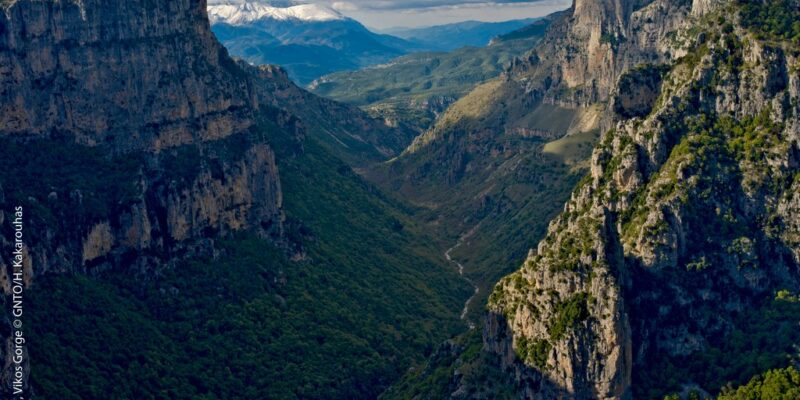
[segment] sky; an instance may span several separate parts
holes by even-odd
[[[310,0],[314,2],[326,4],[374,29],[381,30],[394,27],[413,27],[438,25],[468,20],[489,21],[502,21],[538,17],[568,8],[573,0],[501,0],[497,1],[473,0]]]
[[[375,30],[379,31],[397,27],[416,27],[438,25],[470,20],[487,21],[495,22],[544,16],[554,12],[568,8],[573,0],[209,0],[209,3],[234,3],[248,1],[263,1],[278,6],[285,6],[294,3],[317,3],[331,7]]]

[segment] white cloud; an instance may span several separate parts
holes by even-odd
[[[208,0],[210,4],[253,2],[267,3],[276,6],[307,3],[324,4],[369,26],[379,29],[401,26],[410,27],[438,25],[468,20],[497,21],[538,17],[568,8],[572,4],[572,0]]]
[[[336,1],[331,4],[332,8],[333,8],[338,11],[355,11],[360,9],[361,8],[357,5],[351,2],[347,1]]]

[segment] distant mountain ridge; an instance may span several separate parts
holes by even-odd
[[[269,18],[279,20],[322,21],[343,20],[347,17],[330,7],[317,4],[291,4],[287,6],[276,6],[270,3],[254,2],[247,2],[241,3],[229,2],[209,6],[208,11],[210,23],[227,23],[233,25],[242,25],[255,22],[264,18]]]
[[[494,23],[471,21],[423,28],[395,30],[395,34],[375,33],[357,21],[341,13],[332,7],[321,4],[306,4],[294,1],[234,0],[209,1],[207,9],[213,32],[232,54],[252,64],[276,64],[285,68],[291,78],[302,85],[306,85],[323,76],[340,71],[355,71],[367,67],[385,63],[409,53],[421,51],[449,51],[466,46],[483,47],[496,38],[531,24],[536,19],[524,19]]]
[[[208,12],[214,33],[233,55],[253,64],[279,64],[288,71],[291,78],[301,84],[306,84],[323,75],[342,70],[355,70],[366,66],[383,63],[412,51],[422,49],[420,45],[392,36],[373,33],[357,21],[347,17],[332,8],[319,4],[271,3],[260,2],[229,2],[208,5]]]
[[[449,24],[418,28],[399,28],[386,31],[386,33],[411,41],[417,42],[435,50],[448,51],[467,46],[483,47],[496,37],[510,33],[533,23],[538,18],[528,18],[499,22],[466,21]]]
[[[321,77],[307,87],[316,94],[362,107],[372,114],[380,117],[392,125],[404,125],[420,133],[428,129],[450,105],[468,93],[479,84],[499,76],[511,63],[514,59],[525,54],[540,40],[550,23],[550,18],[543,18],[512,32],[494,38],[490,45],[478,47],[468,46],[447,52],[419,52],[400,57],[388,63],[355,71],[344,71]]]

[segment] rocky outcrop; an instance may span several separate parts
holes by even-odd
[[[161,169],[173,166],[176,161],[197,164],[183,176],[153,171],[130,171],[135,175],[125,184],[130,190],[126,199],[111,196],[110,200],[125,202],[108,205],[104,212],[90,209],[110,199],[95,191],[64,186],[52,188],[52,198],[41,198],[34,193],[23,201],[16,196],[0,203],[6,209],[22,204],[27,208],[46,207],[52,210],[51,216],[33,215],[26,216],[29,256],[35,268],[30,271],[31,277],[48,273],[80,272],[95,273],[108,268],[127,269],[139,275],[170,265],[189,256],[212,253],[214,240],[246,229],[278,240],[282,232],[282,196],[274,153],[264,144],[254,144],[232,159],[223,158],[229,147],[203,149],[207,154],[202,155],[188,151],[186,156],[198,157],[188,160],[169,156],[152,158],[150,162],[160,163]],[[93,179],[93,176],[73,175],[70,179]],[[11,243],[3,242],[6,249]]]
[[[685,56],[674,58],[657,86],[651,79],[629,79],[623,83],[644,88],[617,91],[622,97],[641,92],[647,96],[618,99],[618,122],[605,134],[592,154],[591,173],[575,191],[560,216],[551,223],[547,236],[529,256],[521,270],[503,279],[492,294],[484,341],[487,349],[502,356],[515,372],[520,398],[620,399],[632,397],[632,371],[650,369],[655,361],[688,356],[703,350],[728,332],[738,311],[754,308],[784,288],[795,293],[800,287],[796,201],[798,194],[798,132],[800,93],[797,52],[788,41],[763,41],[735,18],[686,19],[686,28],[672,31],[668,54]],[[712,16],[720,2],[694,2],[693,16]],[[616,12],[614,20],[635,20],[657,2],[628,14]],[[687,8],[676,8],[677,16],[687,18]]]
[[[275,155],[266,138],[279,136],[298,143],[305,133],[305,125],[275,102],[274,78],[235,63],[210,32],[204,0],[111,2],[96,0],[37,1],[21,0],[0,2],[0,138],[4,152],[0,208],[6,212],[20,205],[24,210],[25,253],[22,271],[25,286],[33,284],[36,277],[49,273],[95,273],[110,268],[121,269],[145,279],[189,256],[214,254],[216,240],[246,230],[281,243],[283,227],[282,195]],[[0,215],[1,230],[0,283],[5,295],[11,294],[12,252],[14,248],[12,220]],[[1,376],[6,385],[12,381],[11,351],[1,353],[6,360]],[[10,347],[9,329],[2,328],[2,335]]]
[[[551,16],[552,21],[544,38],[526,57],[515,59],[499,79],[479,86],[455,103],[438,119],[433,127],[415,139],[395,166],[400,165],[414,157],[411,153],[448,153],[448,160],[436,160],[448,164],[449,170],[460,167],[452,162],[458,146],[471,149],[489,147],[484,143],[475,143],[474,135],[491,145],[501,147],[506,138],[496,132],[547,132],[546,139],[558,139],[566,135],[608,130],[613,123],[613,112],[599,113],[601,118],[592,119],[590,124],[579,124],[577,118],[590,108],[608,105],[618,81],[622,75],[643,65],[657,66],[673,58],[672,35],[691,14],[691,4],[685,1],[652,0],[648,1],[630,0],[617,1],[579,0],[568,10]],[[649,92],[623,93],[615,103],[635,113],[644,112],[657,95],[658,79],[647,77],[653,84]],[[558,107],[549,113],[536,113],[541,104]],[[540,125],[556,125],[543,130]],[[419,170],[425,167],[413,165]]]
[[[518,376],[518,386],[522,398],[541,399],[565,397],[583,399],[629,398],[631,379],[631,333],[619,279],[614,272],[615,266],[622,262],[622,256],[609,232],[613,227],[611,217],[598,208],[593,214],[561,226],[563,234],[552,225],[548,241],[540,243],[538,252],[531,253],[525,268],[501,282],[490,300],[491,309],[484,332],[487,349],[500,355]],[[526,382],[540,382],[533,386]],[[585,269],[591,268],[591,276]]]
[[[319,134],[321,140],[333,136],[375,159],[398,153],[409,139],[400,131],[389,128],[356,109],[314,96],[296,86],[280,67],[266,66],[260,71],[231,59],[210,30],[204,3],[192,0],[147,4],[132,3],[120,4],[92,0],[88,1],[17,1],[4,4],[0,17],[0,135],[46,137],[56,132],[60,135],[70,135],[79,143],[91,146],[102,145],[118,153],[141,150],[157,152],[170,147],[220,139],[245,130],[254,124],[254,112],[266,105],[287,110],[306,121],[306,126],[321,125],[328,133]]]
[[[253,99],[247,88],[249,82],[212,36],[202,2],[191,0],[164,2],[112,2],[88,0],[84,1],[17,1],[4,5],[0,18],[0,134],[7,136],[46,137],[56,132],[73,136],[78,143],[92,146],[103,145],[117,152],[140,150],[155,151],[186,144],[220,139],[252,126]]]
[[[72,204],[74,216],[53,214],[44,223],[28,243],[36,272],[79,270],[111,261],[113,256],[131,258],[131,252],[167,255],[177,243],[244,229],[255,229],[269,235],[281,234],[281,194],[275,156],[258,131],[257,119],[267,119],[289,137],[302,136],[303,124],[271,103],[275,94],[265,87],[271,77],[263,77],[231,60],[210,32],[204,1],[183,1],[166,3],[79,1],[18,1],[4,3],[0,23],[0,110],[0,137],[36,157],[46,158],[54,143],[77,151],[76,157],[98,165],[97,176],[105,174],[104,167],[126,166],[110,183],[100,182],[95,192],[69,182],[103,180],[81,171],[52,183],[46,195],[30,192],[27,197],[5,196],[5,203]],[[125,180],[124,195],[105,197],[101,189],[105,183],[108,189]],[[89,203],[104,209],[80,215]],[[59,175],[59,171],[48,171],[46,165],[36,165],[45,174]],[[111,199],[117,204],[102,204]]]
[[[660,94],[663,73],[667,70],[664,66],[654,66],[650,64],[644,64],[622,75],[618,82],[617,86],[612,95],[610,109],[620,118],[626,119],[636,117],[645,117],[651,112]]]
[[[542,43],[527,58],[516,60],[506,73],[507,79],[517,82],[524,87],[528,93],[549,103],[571,107],[584,106],[607,100],[615,87],[618,79],[624,72],[644,63],[657,64],[670,59],[668,34],[676,30],[692,10],[687,2],[658,0],[628,0],[611,2],[592,0],[578,0],[551,27]]]

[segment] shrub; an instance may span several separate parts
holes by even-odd
[[[588,302],[590,296],[585,291],[574,295],[567,300],[556,305],[556,312],[548,330],[552,340],[557,341],[561,339],[568,331],[574,329],[580,322],[584,321],[589,317]]]

